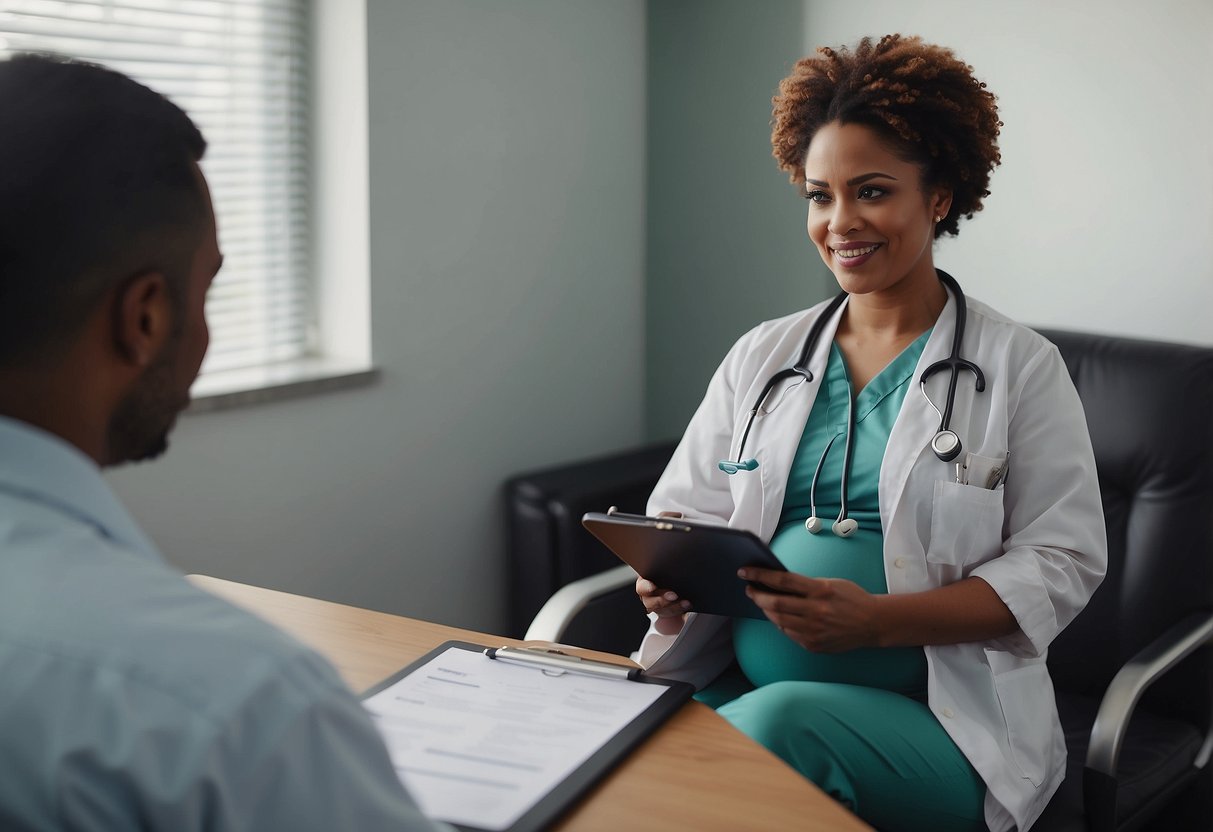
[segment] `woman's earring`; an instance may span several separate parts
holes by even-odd
[[[941,216],[937,216],[934,218],[934,222],[937,223],[941,221],[942,219],[942,217]]]

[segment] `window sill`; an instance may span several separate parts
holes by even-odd
[[[378,380],[381,371],[364,363],[329,359],[306,358],[257,368],[211,373],[199,378],[191,389],[192,401],[186,413],[193,414],[210,412],[280,401],[288,399],[371,385]]]

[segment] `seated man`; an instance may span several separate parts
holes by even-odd
[[[198,165],[206,144],[191,120],[170,101],[118,73],[82,63],[20,55],[0,65],[0,543],[0,830],[448,830],[423,816],[400,784],[382,741],[360,703],[322,658],[262,621],[196,589],[165,563],[104,482],[98,468],[161,454],[209,343],[203,300],[221,262],[209,192]]]

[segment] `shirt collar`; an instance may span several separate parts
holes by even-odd
[[[93,525],[105,536],[156,559],[161,559],[158,551],[122,505],[102,476],[96,463],[77,448],[58,437],[25,423],[0,416],[0,490],[32,502],[37,502],[78,520]]]

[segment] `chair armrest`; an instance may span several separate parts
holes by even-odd
[[[1145,690],[1171,668],[1197,649],[1213,642],[1213,614],[1198,613],[1187,616],[1149,644],[1123,665],[1112,680],[1102,700],[1091,733],[1083,778],[1084,806],[1090,830],[1115,830],[1117,787],[1116,773],[1122,743],[1135,707]],[[1196,768],[1203,768],[1213,750],[1213,728],[1211,728],[1195,761]],[[1213,711],[1209,723],[1213,727]]]
[[[624,564],[572,582],[562,587],[550,597],[533,619],[524,637],[527,641],[534,640],[559,642],[572,620],[593,600],[630,584],[636,580],[637,574],[630,566]]]
[[[1121,668],[1108,686],[1093,725],[1086,763],[1086,767],[1110,776],[1115,776],[1121,746],[1131,715],[1144,691],[1167,671],[1198,648],[1213,641],[1213,614],[1193,614],[1180,621],[1140,651]],[[1210,744],[1207,740],[1197,765],[1202,765],[1209,756]]]

